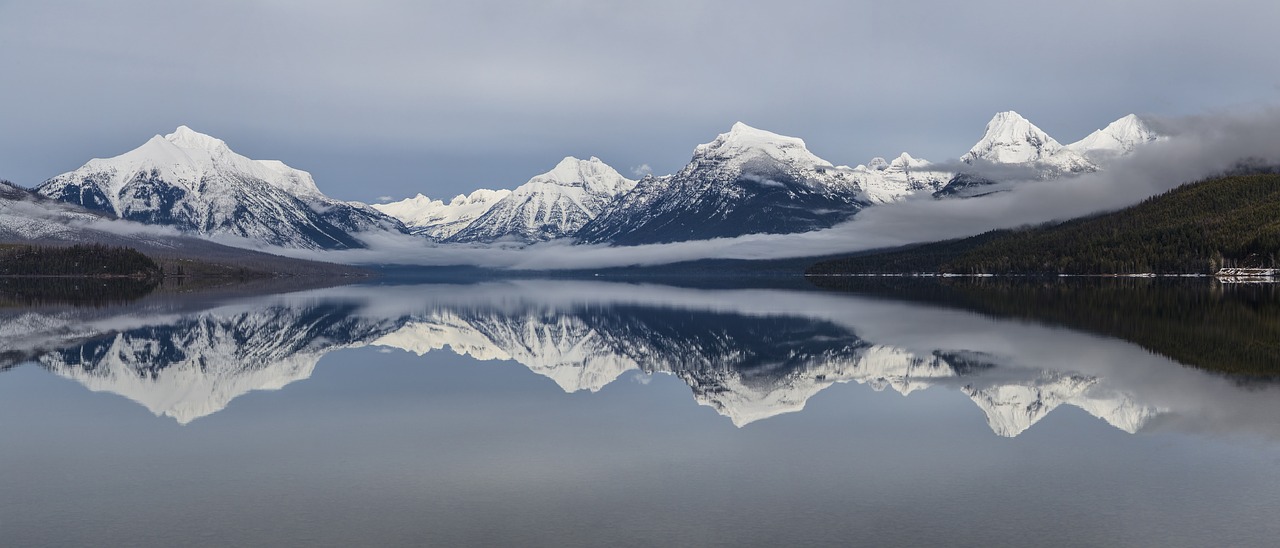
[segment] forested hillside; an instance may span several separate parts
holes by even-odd
[[[0,275],[11,276],[112,276],[157,277],[163,275],[160,266],[147,256],[133,249],[121,247],[112,247],[96,244],[62,247],[19,245],[0,246]]]
[[[1269,173],[1227,176],[1187,184],[1120,211],[1031,228],[995,231],[964,239],[932,243],[913,247],[820,262],[807,269],[809,274],[930,272],[972,274],[1023,274],[1212,273],[1225,266],[1280,267],[1280,174]]]

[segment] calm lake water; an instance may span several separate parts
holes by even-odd
[[[53,302],[0,306],[0,544],[8,546],[379,546],[391,545],[704,546],[871,545],[1272,546],[1280,536],[1280,357],[1280,298],[1270,286],[1223,286],[1208,282],[1114,281],[1046,282],[844,280],[820,289],[693,289],[653,284],[520,280],[458,285],[350,286],[277,295],[181,297],[163,292],[77,307]]]

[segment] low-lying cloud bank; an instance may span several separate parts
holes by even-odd
[[[1227,113],[1152,121],[1171,138],[1149,145],[1108,165],[1104,172],[1051,181],[1020,181],[1010,191],[978,198],[937,200],[925,197],[865,209],[850,221],[828,229],[806,233],[779,235],[762,234],[712,240],[623,247],[573,245],[564,241],[525,246],[438,246],[411,236],[381,235],[368,239],[371,249],[319,253],[295,250],[270,250],[294,257],[346,263],[430,265],[469,265],[494,268],[548,270],[658,265],[700,259],[774,259],[818,256],[970,236],[991,230],[1061,220],[1122,208],[1185,183],[1216,175],[1235,167],[1243,160],[1280,164],[1280,107],[1245,113]]]

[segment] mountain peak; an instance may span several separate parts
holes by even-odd
[[[594,165],[606,166],[603,161],[593,155],[588,159],[581,159],[574,156],[565,156],[555,167],[553,171],[565,169],[579,169],[583,166],[595,164]]]
[[[984,139],[997,139],[1006,140],[1025,139],[1031,137],[1042,137],[1051,140],[1046,133],[1017,112],[1010,110],[995,114],[986,126]]]
[[[558,194],[570,187],[584,187],[593,192],[606,194],[612,196],[630,190],[636,182],[627,179],[610,166],[595,157],[585,160],[569,156],[559,162],[552,170],[534,177],[523,185],[515,189],[514,193],[521,195],[550,192]],[[558,190],[553,190],[546,187],[548,184],[556,186]]]
[[[1102,129],[1094,131],[1083,139],[1071,144],[1067,148],[1084,155],[1100,158],[1131,152],[1139,146],[1153,141],[1160,140],[1162,136],[1151,129],[1143,119],[1134,114],[1129,114],[1113,122]]]
[[[909,153],[903,152],[896,158],[890,162],[890,169],[900,170],[918,168],[926,166],[930,163],[925,160],[912,157]]]
[[[1017,112],[1011,110],[997,113],[986,125],[984,136],[961,159],[968,164],[980,159],[994,163],[1018,163],[1042,161],[1064,149],[1062,145]]]
[[[721,137],[726,137],[730,140],[747,142],[748,141],[799,141],[803,147],[803,141],[798,138],[785,136],[751,126],[740,121],[734,123],[731,127],[728,133],[722,134]]]
[[[1012,124],[1030,124],[1029,120],[1017,112],[1012,110],[997,112],[987,126],[989,127],[993,125]]]
[[[183,149],[195,149],[209,152],[229,150],[225,142],[212,136],[195,131],[185,125],[180,125],[171,133],[163,138]]]
[[[764,155],[786,163],[800,163],[826,165],[828,164],[808,151],[804,141],[799,138],[786,136],[752,127],[742,122],[737,122],[731,128],[729,132],[720,134],[712,142],[699,145],[695,148],[694,158],[722,160],[744,159]]]

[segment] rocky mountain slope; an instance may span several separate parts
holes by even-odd
[[[690,163],[678,173],[664,177],[649,177],[639,182],[634,189],[575,235],[583,243],[606,243],[628,245],[705,239],[755,233],[778,233],[801,232],[828,227],[848,218],[870,202],[849,171],[835,166],[811,153],[800,139],[779,135],[738,123],[711,142],[696,147]]]

